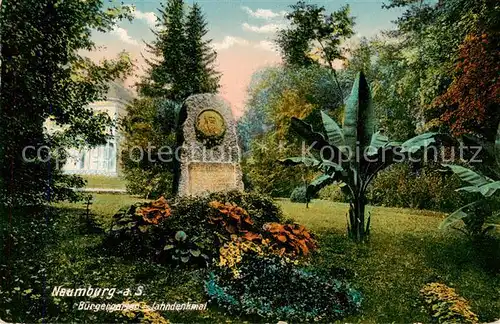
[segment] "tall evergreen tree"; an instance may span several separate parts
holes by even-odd
[[[208,32],[206,27],[207,23],[202,13],[199,5],[195,3],[191,9],[187,18],[186,25],[186,48],[185,55],[188,60],[187,65],[187,76],[189,81],[188,86],[190,94],[199,93],[213,93],[217,91],[219,87],[220,74],[214,68],[217,53],[210,47],[211,39],[205,41],[204,38]]]
[[[186,18],[183,0],[168,0],[164,8],[160,10],[162,16],[159,26],[161,31],[155,32],[156,40],[148,46],[149,52],[155,57],[147,60],[149,67],[147,75],[139,85],[139,90],[142,95],[148,97],[159,97],[180,102],[187,98],[191,94],[217,91],[219,87],[219,75],[214,68],[216,53],[210,46],[211,40],[203,40],[207,33],[207,24],[198,4],[194,4]]]
[[[186,43],[184,23],[184,0],[168,0],[167,5],[162,5],[162,9],[159,9],[161,16],[159,27],[161,27],[159,31],[154,31],[157,39],[147,46],[149,51],[154,57],[146,60],[149,66],[147,75],[138,86],[140,94],[147,97],[162,97],[177,101],[181,101],[185,98],[186,94],[185,86],[186,82],[186,72],[185,68],[187,59],[184,52]]]

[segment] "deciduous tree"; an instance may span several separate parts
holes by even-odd
[[[63,1],[41,0],[28,0],[24,1],[4,0],[1,5],[1,53],[2,59],[0,101],[0,146],[4,149],[0,158],[0,172],[5,186],[0,191],[1,201],[17,204],[39,205],[43,202],[75,197],[70,187],[82,185],[81,178],[65,176],[60,171],[67,146],[77,146],[83,143],[94,145],[103,143],[106,139],[111,120],[106,114],[95,113],[87,104],[105,98],[107,82],[121,76],[131,68],[131,60],[123,53],[117,61],[103,61],[99,65],[81,56],[80,51],[96,49],[90,35],[96,30],[103,32],[110,31],[118,19],[128,16],[128,8],[105,8],[102,0],[68,0]],[[49,133],[43,128],[47,118],[60,127],[60,131]],[[55,151],[61,156],[54,156]]]
[[[465,134],[474,134],[483,136],[488,140],[492,140],[496,134],[496,130],[500,117],[500,49],[500,34],[491,34],[484,33],[480,34],[468,34],[460,48],[459,57],[455,66],[455,74],[452,82],[444,94],[436,98],[432,107],[438,115],[435,119],[431,120],[430,123],[448,128],[456,137]]]

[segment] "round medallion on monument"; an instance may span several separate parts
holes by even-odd
[[[197,117],[195,125],[197,138],[208,147],[212,147],[220,144],[223,138],[226,131],[226,125],[223,117],[220,113],[215,110],[211,109],[207,109],[202,111],[201,111]]]

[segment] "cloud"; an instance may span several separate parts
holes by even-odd
[[[151,12],[143,12],[138,10],[134,10],[132,13],[132,14],[136,19],[145,20],[147,24],[151,27],[155,27],[157,21],[157,17],[155,13]]]
[[[119,39],[125,43],[136,46],[140,46],[139,42],[128,35],[128,31],[126,29],[119,27],[115,25],[111,31],[110,33],[116,36],[118,36]]]
[[[242,26],[244,30],[259,33],[273,33],[277,31],[277,30],[282,28],[285,26],[282,24],[268,24],[261,26],[259,26],[251,25],[247,23],[243,23]]]
[[[256,18],[263,19],[267,19],[280,18],[284,17],[287,12],[286,11],[274,12],[272,10],[266,9],[261,9],[259,8],[254,11],[250,8],[245,6],[241,7],[241,8],[251,16]]]
[[[249,48],[253,48],[266,51],[276,53],[274,54],[280,53],[276,45],[273,41],[267,40],[263,40],[256,42],[251,42],[243,38],[232,36],[225,36],[223,40],[219,42],[212,43],[212,46],[216,51],[225,50],[235,46],[243,46]]]
[[[213,48],[216,50],[220,50],[227,49],[236,45],[241,45],[246,46],[250,44],[248,40],[239,37],[229,36],[225,36],[223,40],[220,42],[216,42],[212,44]]]
[[[275,43],[271,41],[267,40],[263,40],[256,44],[255,43],[255,47],[261,49],[272,52],[279,53],[279,52]]]

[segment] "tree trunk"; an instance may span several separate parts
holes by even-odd
[[[365,209],[366,203],[364,197],[359,197],[359,196],[354,199],[353,203],[351,203],[349,211],[349,219],[350,223],[349,230],[349,236],[353,239],[358,242],[364,241],[366,236],[365,221]]]

